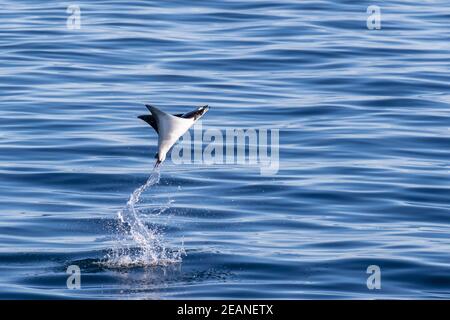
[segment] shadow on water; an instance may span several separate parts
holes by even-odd
[[[110,263],[105,263],[105,258],[92,258],[77,260],[67,261],[62,269],[61,266],[50,272],[51,274],[58,273],[64,273],[70,265],[77,265],[82,271],[82,286],[84,291],[89,290],[91,294],[98,294],[104,297],[114,297],[118,295],[122,298],[139,299],[159,299],[164,298],[167,293],[174,290],[177,295],[187,294],[189,290],[187,287],[197,285],[207,285],[213,283],[226,283],[234,277],[234,273],[223,266],[212,267],[201,264],[195,263],[203,254],[197,254],[194,249],[189,255],[191,261],[186,263],[177,262],[153,264],[127,263],[120,266],[116,264],[112,266]],[[127,254],[133,256],[142,254],[140,248],[130,248]],[[102,255],[110,256],[110,252],[103,250]],[[173,255],[177,253],[167,250],[167,255]],[[49,281],[44,278],[46,284]]]

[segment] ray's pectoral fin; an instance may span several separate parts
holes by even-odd
[[[157,122],[154,116],[152,115],[141,115],[137,117],[146,122],[158,133],[159,133]]]

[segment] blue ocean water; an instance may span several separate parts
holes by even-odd
[[[450,201],[449,197],[450,121],[450,5],[448,1],[301,1],[297,0],[169,1],[0,1],[0,299],[58,298],[153,299],[250,299],[399,299],[450,298]],[[176,114],[207,103],[212,107],[202,120],[203,129],[258,128],[279,129],[279,172],[267,177],[256,168],[238,164],[175,164],[168,160],[157,173],[152,171],[158,136],[136,116],[147,112],[143,103],[149,103]],[[81,268],[81,288],[68,289],[66,269],[73,264]],[[381,29],[369,30],[366,24],[370,4],[381,8]],[[370,264],[381,268],[381,288],[370,290],[366,284]],[[67,28],[68,5],[80,6],[80,29]]]

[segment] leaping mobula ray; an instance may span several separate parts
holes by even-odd
[[[153,106],[145,104],[146,106],[151,113],[150,115],[141,115],[137,117],[148,123],[158,134],[158,151],[155,157],[157,160],[154,167],[158,167],[165,159],[168,152],[171,148],[186,131],[209,110],[208,105],[199,107],[192,111],[182,114],[171,115]]]

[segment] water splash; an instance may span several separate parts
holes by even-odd
[[[183,245],[177,251],[172,251],[166,248],[164,242],[163,233],[155,227],[151,228],[147,227],[140,217],[140,213],[136,206],[139,202],[143,193],[150,187],[158,184],[160,179],[160,172],[158,168],[155,168],[145,183],[135,190],[131,195],[124,208],[118,211],[117,215],[119,222],[118,231],[123,238],[119,239],[118,244],[107,256],[106,260],[101,263],[108,268],[116,268],[146,266],[163,266],[181,262],[184,251]],[[165,204],[158,212],[163,212],[168,208]]]

